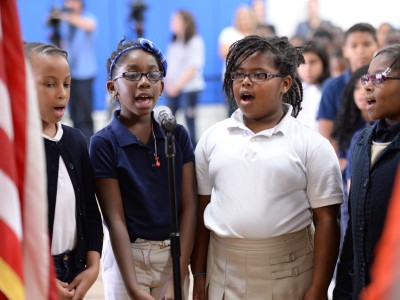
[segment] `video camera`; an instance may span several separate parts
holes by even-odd
[[[145,19],[144,14],[147,8],[147,4],[144,1],[140,0],[132,0],[130,4],[131,9],[130,11],[129,18],[130,22],[134,23],[134,27],[137,35],[137,37],[142,37],[144,32],[143,24]]]
[[[70,13],[72,11],[68,8],[64,7],[60,8],[56,6],[52,6],[49,12],[49,13],[46,25],[52,28],[52,34],[50,35],[50,39],[53,44],[59,47],[60,47],[61,36],[59,31],[61,19],[62,15]]]

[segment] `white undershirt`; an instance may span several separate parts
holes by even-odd
[[[378,157],[382,152],[391,142],[382,143],[373,141],[372,147],[371,150],[371,167],[373,166],[375,162]]]
[[[75,248],[77,235],[76,224],[76,202],[74,189],[65,164],[61,156],[59,157],[59,165],[57,189],[55,212],[53,230],[51,248],[51,254],[56,255]],[[52,138],[42,134],[43,137],[49,140],[57,142],[62,138],[63,132],[60,121],[57,125],[57,134]]]

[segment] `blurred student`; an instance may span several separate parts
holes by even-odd
[[[197,144],[196,133],[196,126],[195,122],[196,116],[196,107],[201,91],[205,88],[205,83],[203,75],[203,70],[205,62],[205,47],[203,38],[197,33],[195,19],[190,11],[178,10],[172,15],[170,23],[171,30],[173,34],[172,39],[168,46],[166,55],[169,68],[165,83],[165,89],[168,100],[168,105],[174,115],[179,108],[183,110],[185,117],[187,127],[189,132],[193,147]]]
[[[323,88],[320,105],[317,117],[319,130],[322,135],[330,140],[336,150],[338,150],[336,141],[333,140],[331,136],[338,111],[340,110],[341,105],[340,98],[343,91],[344,87],[349,80],[352,72],[364,65],[369,64],[375,51],[378,49],[376,34],[374,27],[366,23],[357,23],[349,28],[345,33],[345,41],[342,49],[343,55],[348,61],[349,67],[347,71],[341,75],[335,78],[328,79]],[[341,168],[345,168],[343,164]]]
[[[302,51],[304,57],[305,63],[300,65],[298,69],[298,74],[302,82],[303,88],[303,95],[302,108],[297,117],[297,119],[318,131],[318,125],[316,119],[321,97],[322,87],[323,83],[330,75],[328,55],[324,47],[320,43],[312,42],[304,47]]]

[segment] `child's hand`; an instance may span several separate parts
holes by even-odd
[[[143,300],[155,300],[154,297],[153,297],[148,293],[142,290],[138,289],[139,290],[135,291],[132,299]]]
[[[193,300],[202,300],[206,299],[205,290],[206,276],[198,276],[194,278],[193,285]]]
[[[75,294],[73,298],[71,299],[76,300],[83,299],[89,289],[93,284],[96,280],[98,275],[98,268],[93,267],[92,269],[90,267],[85,270],[76,276],[69,286],[68,285],[68,290],[71,290],[69,291],[75,290]]]
[[[71,299],[74,297],[75,291],[76,290],[68,290],[68,283],[60,281],[57,278],[56,283],[57,289],[59,294],[59,298],[60,300]]]

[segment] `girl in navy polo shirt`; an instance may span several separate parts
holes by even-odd
[[[101,218],[94,192],[94,182],[85,137],[80,131],[60,123],[68,103],[70,91],[71,76],[66,52],[53,45],[38,43],[25,43],[25,53],[31,64],[35,81],[43,130],[47,170],[48,224],[51,241],[51,252],[54,261],[57,278],[57,287],[61,299],[82,299],[98,277],[103,239]]]
[[[166,76],[167,64],[163,55],[151,41],[140,38],[138,42],[119,43],[118,47],[111,55],[107,62],[108,81],[107,88],[112,97],[120,103],[120,110],[115,111],[111,123],[92,137],[90,147],[90,154],[96,178],[96,191],[109,232],[111,244],[107,242],[104,247],[103,258],[103,279],[106,299],[173,299],[174,294],[169,236],[171,231],[168,174],[168,168],[165,150],[165,140],[163,130],[154,119],[153,110],[164,88],[162,78]],[[193,245],[196,211],[196,195],[193,150],[189,135],[182,125],[177,125],[173,132],[175,139],[176,153],[175,157],[177,202],[181,248],[181,264],[182,285],[186,274]]]

